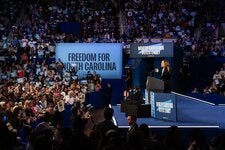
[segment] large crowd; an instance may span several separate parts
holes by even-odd
[[[182,47],[188,51],[191,58],[195,58],[216,56],[220,56],[224,57],[224,51],[225,43],[224,39],[216,37],[216,31],[219,27],[219,23],[214,21],[216,19],[223,18],[223,13],[218,16],[214,16],[215,18],[204,20],[204,16],[202,16],[202,20],[199,20],[199,16],[196,14],[203,15],[204,11],[203,7],[208,7],[214,10],[210,11],[214,11],[221,8],[218,4],[216,6],[210,7],[211,3],[206,1],[205,2],[199,1],[181,1],[177,0],[167,1],[151,1],[127,0],[124,7],[126,16],[127,34],[128,39],[132,42],[151,42],[151,39],[157,38],[161,39],[176,38],[176,44]],[[201,26],[200,30],[200,36],[195,34],[198,26]]]
[[[195,18],[197,14],[197,9],[200,5],[199,1],[181,1],[177,0],[167,1],[151,1],[143,0],[145,1],[134,0],[130,0],[125,3],[125,11],[127,15],[128,32],[130,37],[134,38],[177,38],[177,43],[181,45],[186,45],[192,41],[194,30],[195,22]]]
[[[194,36],[195,28],[197,25],[198,8],[202,6],[204,2],[200,1],[189,1],[177,0],[167,1],[163,0],[159,1],[151,0],[127,0],[122,2],[117,0],[112,0],[108,1],[102,0],[81,0],[75,1],[65,0],[59,1],[31,0],[27,1],[21,0],[14,1],[8,0],[2,0],[0,7],[0,108],[0,141],[1,149],[11,149],[16,148],[32,150],[41,149],[72,149],[74,146],[77,149],[126,149],[184,149],[189,147],[189,149],[223,146],[223,137],[217,137],[215,143],[205,144],[203,140],[203,136],[197,135],[200,131],[194,131],[188,144],[182,144],[180,134],[176,127],[172,127],[171,130],[162,137],[158,135],[149,135],[149,129],[144,125],[137,127],[137,131],[130,135],[120,134],[117,128],[113,126],[102,134],[103,130],[100,126],[95,127],[91,111],[84,98],[88,92],[105,90],[102,84],[101,77],[95,72],[91,73],[91,78],[87,75],[86,82],[81,82],[77,79],[75,71],[67,72],[63,70],[63,64],[60,59],[55,61],[55,44],[62,42],[142,42],[145,38],[147,42],[151,42],[150,38],[175,38],[177,45],[190,49],[193,58],[204,56],[225,56],[224,50],[225,43],[224,39],[215,38],[213,34],[216,28],[216,24],[210,22],[203,27],[204,34],[197,40]],[[80,35],[63,33],[58,25],[63,22],[80,22]],[[65,121],[61,114],[69,106],[71,106],[72,119],[71,123],[71,128],[65,128],[63,125]],[[120,23],[121,11],[124,11],[126,20],[122,20],[127,25],[127,32],[121,34]],[[216,86],[221,85],[223,69],[214,75],[213,82]],[[111,125],[110,121],[113,113],[111,109],[106,108],[105,120]],[[90,122],[94,125],[89,136],[84,134],[85,126]],[[107,118],[107,109],[110,112]],[[136,119],[131,117],[131,120],[136,121]]]

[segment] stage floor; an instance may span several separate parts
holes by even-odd
[[[178,94],[177,97],[177,122],[168,121],[156,119],[154,118],[138,118],[137,121],[138,124],[145,124],[149,125],[150,128],[168,128],[173,125],[177,126],[181,128],[214,128],[225,129],[225,121],[224,117],[225,111],[225,106],[221,106],[210,104],[202,100],[197,99],[193,98],[183,95]],[[114,108],[114,117],[116,122],[120,129],[121,128],[128,128],[128,125],[126,117],[124,113],[120,111],[120,105],[112,106],[113,110]]]

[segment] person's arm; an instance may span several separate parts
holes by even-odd
[[[130,74],[127,74],[125,81],[128,81],[130,78]]]
[[[147,88],[149,83],[148,84],[149,80],[148,82],[148,78],[147,76],[146,84],[146,88]]]

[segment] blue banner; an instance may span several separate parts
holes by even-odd
[[[56,62],[57,62],[59,58],[60,58],[64,65],[64,70],[68,71],[72,70],[74,67],[76,71],[77,69],[77,74],[79,78],[86,77],[88,71],[92,71],[90,72],[96,71],[102,78],[107,79],[121,79],[122,75],[122,44],[118,43],[60,43],[56,45]]]
[[[156,112],[155,107],[155,96],[154,92],[150,92],[150,97],[151,111],[151,117],[155,118],[156,117],[155,112]]]
[[[173,57],[173,42],[167,43],[159,42],[161,43],[135,43],[131,44],[130,49],[130,57],[133,58],[151,57]]]
[[[151,95],[151,116],[155,118],[160,119],[172,121],[177,121],[177,114],[176,109],[177,111],[176,100],[176,96],[175,94],[165,93],[159,93],[151,92],[150,97]]]

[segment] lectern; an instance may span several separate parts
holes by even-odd
[[[177,110],[176,99],[176,95],[172,93],[164,93],[164,87],[165,89],[164,82],[165,81],[160,80],[150,76],[148,76],[147,79],[146,88],[146,92],[145,99],[149,100],[148,101],[144,103],[151,104],[151,117],[159,119],[173,121],[177,121]]]
[[[150,76],[149,77],[148,75],[146,84],[147,94],[148,95],[147,98],[149,105],[150,103],[150,91],[159,93],[163,93],[164,91],[164,81],[161,80]]]

